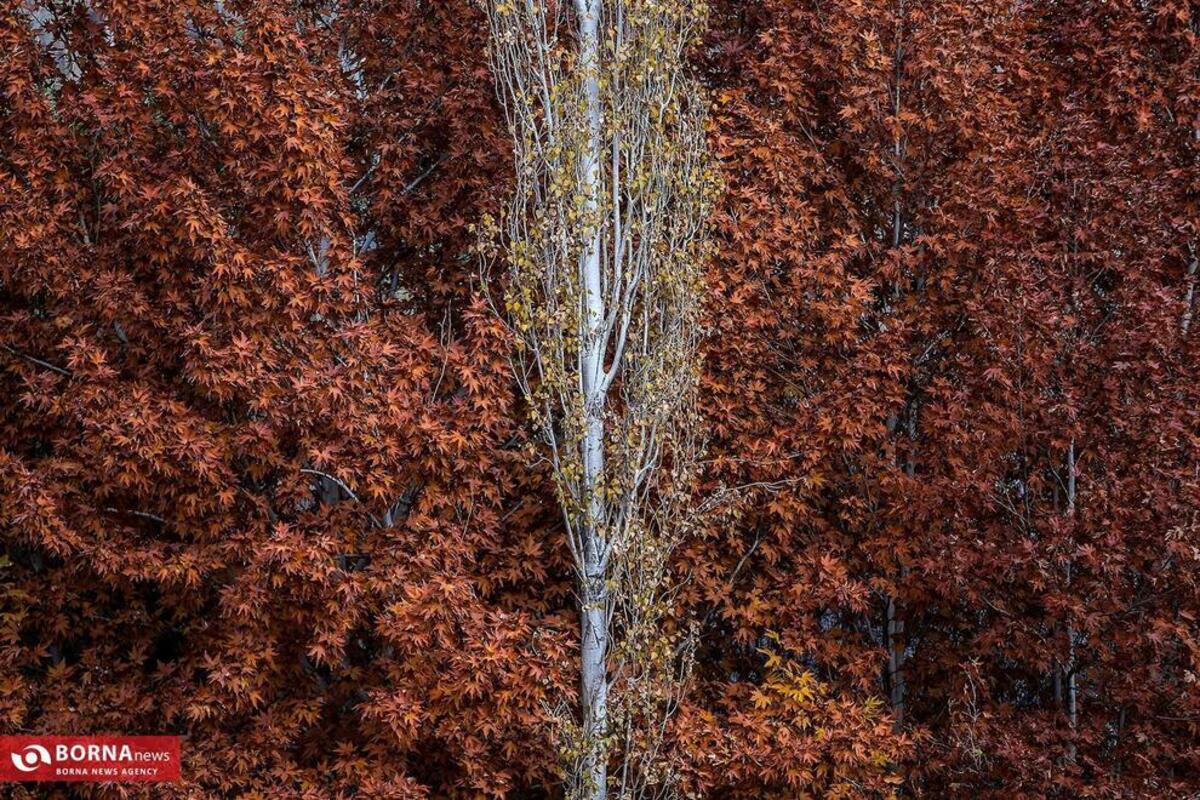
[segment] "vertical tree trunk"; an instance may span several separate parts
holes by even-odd
[[[1181,321],[1181,328],[1183,336],[1187,336],[1193,315],[1197,277],[1197,273],[1200,268],[1200,255],[1193,244],[1191,248],[1189,265],[1186,277],[1185,309]]]
[[[605,742],[607,719],[607,658],[608,634],[607,593],[602,589],[603,577],[596,579],[589,577],[581,595],[581,700],[586,752],[582,756],[579,780],[582,796],[591,800],[603,800],[607,795],[607,749]]]
[[[702,2],[670,6],[618,0],[572,0],[568,3],[495,0],[488,4],[493,66],[513,137],[516,187],[506,226],[509,278],[504,305],[521,339],[514,358],[516,374],[550,454],[576,577],[580,608],[579,727],[571,726],[569,779],[571,800],[605,800],[609,792],[638,797],[637,782],[663,778],[647,765],[657,754],[644,741],[620,750],[610,714],[627,731],[639,726],[660,738],[664,729],[653,717],[672,713],[666,690],[638,680],[664,668],[647,654],[614,646],[614,629],[629,637],[632,623],[652,625],[640,604],[662,584],[664,572],[635,554],[664,555],[685,529],[675,504],[687,491],[695,440],[690,430],[697,361],[698,277],[708,249],[703,240],[715,184],[706,163],[704,105],[700,88],[686,78],[684,53],[704,15]],[[647,178],[631,181],[622,175],[621,159],[630,159]],[[655,477],[663,458],[675,469],[670,480]],[[608,774],[619,757],[626,771]]]
[[[886,615],[886,637],[889,650],[888,665],[889,702],[893,715],[893,730],[899,733],[904,723],[906,700],[905,655],[907,646],[905,636],[905,623],[901,617],[897,597],[893,594],[887,598]],[[903,151],[900,133],[897,129],[892,146],[897,175],[893,187],[893,211],[891,223],[891,246],[894,251],[899,249],[903,237],[902,186],[901,166]],[[897,25],[893,67],[893,114],[898,122],[901,111],[902,42],[902,31],[904,4],[901,0]],[[909,407],[906,425],[911,447],[915,441],[915,407]],[[905,469],[907,476],[911,478],[915,472],[911,454],[906,458]],[[901,281],[898,277],[893,295],[898,299],[901,293]],[[906,576],[907,570],[902,563],[899,568],[900,581]]]
[[[579,264],[579,280],[584,292],[584,312],[581,316],[580,374],[583,385],[585,433],[581,443],[586,518],[583,525],[584,573],[580,578],[581,626],[580,686],[585,753],[581,761],[580,780],[584,797],[602,800],[607,796],[607,749],[604,743],[607,732],[607,696],[608,604],[605,563],[605,533],[600,526],[603,515],[601,494],[604,465],[605,388],[604,384],[605,312],[601,273],[600,174],[602,115],[598,81],[602,0],[576,0],[587,135],[579,165],[584,215],[588,223]]]
[[[887,638],[889,649],[888,671],[889,677],[889,701],[893,714],[893,731],[899,733],[903,728],[906,710],[907,677],[905,672],[907,648],[908,644],[905,634],[905,623],[900,614],[901,609],[895,595],[887,599]],[[910,448],[915,447],[917,424],[917,402],[913,400],[907,412],[906,431],[910,441]],[[904,467],[906,476],[911,479],[915,474],[915,456],[910,452],[906,458]],[[908,574],[908,567],[901,563],[899,570],[900,581],[904,580]]]
[[[1068,654],[1065,666],[1066,676],[1066,708],[1070,729],[1073,734],[1077,726],[1077,695],[1075,645],[1075,632],[1072,624],[1067,624]],[[1074,437],[1069,444],[1067,463],[1067,515],[1069,520],[1074,520],[1076,501],[1076,459]],[[1068,749],[1068,758],[1073,761],[1076,754],[1075,743],[1072,741]],[[1069,588],[1071,580],[1071,565],[1068,561],[1067,583]]]
[[[1198,270],[1200,270],[1200,253],[1194,240],[1189,246],[1190,259],[1186,279],[1187,287],[1185,301],[1185,308],[1181,322],[1181,328],[1184,338],[1188,334],[1194,310],[1195,294]],[[1193,141],[1200,145],[1200,127],[1195,127],[1193,131]],[[1193,33],[1200,37],[1200,17],[1192,25]]]
[[[887,637],[889,648],[888,670],[890,687],[889,700],[893,715],[893,731],[898,733],[902,730],[904,722],[906,689],[904,671],[904,659],[906,646],[904,639],[904,621],[899,617],[896,598],[892,596],[887,599]]]

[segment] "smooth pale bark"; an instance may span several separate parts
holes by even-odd
[[[516,374],[549,451],[577,582],[580,607],[579,729],[571,725],[569,791],[572,800],[605,800],[609,793],[638,797],[644,782],[663,779],[647,760],[658,752],[649,739],[665,735],[656,714],[670,715],[673,706],[648,693],[665,691],[644,676],[665,669],[649,651],[616,647],[613,632],[641,641],[650,627],[644,598],[654,598],[665,573],[653,567],[686,528],[675,504],[688,487],[694,448],[691,407],[696,377],[698,281],[710,204],[717,188],[706,162],[702,94],[686,76],[684,51],[703,15],[703,4],[666,7],[618,0],[571,0],[569,7],[532,0],[495,0],[488,4],[493,66],[513,136],[516,190],[506,221],[509,277],[504,306],[520,342],[514,354]],[[644,727],[650,737],[618,750],[617,739],[629,744],[632,727]],[[665,458],[673,467],[669,479],[655,477]],[[618,778],[608,773],[619,756],[623,766]],[[488,238],[500,231],[487,220]]]
[[[581,64],[585,76],[583,89],[587,135],[579,165],[584,214],[591,226],[579,260],[579,280],[584,291],[579,372],[583,386],[585,429],[581,444],[586,517],[582,532],[584,569],[580,589],[581,615],[581,647],[580,684],[585,753],[580,766],[583,797],[602,800],[607,796],[607,748],[603,745],[607,732],[607,653],[609,640],[605,534],[600,525],[604,515],[601,483],[604,467],[604,449],[606,390],[604,378],[605,332],[605,308],[601,270],[601,226],[596,218],[600,205],[600,175],[602,116],[598,83],[599,57],[599,23],[603,10],[601,0],[576,0]]]
[[[607,720],[607,669],[608,621],[606,592],[596,591],[590,586],[583,591],[581,615],[581,698],[586,751],[581,761],[580,778],[582,797],[603,800],[607,795],[607,749],[603,742]]]

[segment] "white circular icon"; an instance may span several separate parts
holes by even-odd
[[[22,753],[10,753],[10,758],[14,767],[23,772],[33,772],[42,764],[51,764],[51,759],[49,751],[41,745],[34,744],[26,746]]]

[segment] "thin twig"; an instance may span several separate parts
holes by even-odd
[[[361,500],[349,487],[345,482],[334,476],[318,470],[307,468],[301,468],[299,472],[324,478],[332,482],[340,488],[353,501],[361,505],[363,504]],[[367,514],[376,527],[384,527],[381,521],[373,514],[368,511]]]
[[[43,368],[57,373],[66,377],[73,377],[73,373],[67,369],[53,364],[13,348],[7,345],[0,344],[0,347],[12,355],[28,361]]]
[[[434,170],[446,160],[446,156],[442,155],[436,160],[426,169],[403,187],[401,194],[407,195],[429,176]]]
[[[107,512],[119,514],[126,514],[154,521],[166,526],[171,525],[168,521],[161,517],[147,512],[135,510],[128,510],[118,509],[114,507],[107,507],[103,510]]]
[[[321,477],[331,481],[337,485],[340,489],[346,493],[348,497],[356,502],[362,502],[359,498],[343,481],[332,475],[321,471],[307,468],[301,468],[299,472]]]

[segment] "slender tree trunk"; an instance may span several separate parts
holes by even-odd
[[[687,490],[693,454],[692,411],[698,334],[695,325],[707,219],[716,187],[706,163],[703,97],[686,75],[684,52],[704,14],[702,2],[665,6],[616,0],[570,0],[566,3],[490,1],[492,63],[513,136],[516,185],[505,232],[509,279],[504,306],[521,341],[514,354],[515,371],[552,458],[580,602],[579,727],[570,726],[570,800],[606,800],[609,791],[635,797],[637,782],[662,778],[648,766],[656,754],[646,742],[620,750],[612,717],[627,731],[671,714],[668,697],[645,677],[663,668],[646,654],[614,646],[613,617],[622,636],[630,636],[631,619],[650,626],[640,591],[655,592],[665,573],[639,558],[662,557],[685,528],[675,505]],[[621,159],[633,159],[652,180],[631,182],[622,175]],[[673,469],[672,481],[655,478],[664,452]],[[609,766],[620,757],[626,772],[609,776]],[[488,238],[501,231],[488,220]]]
[[[1181,328],[1184,338],[1188,334],[1194,311],[1195,294],[1198,270],[1200,270],[1200,258],[1194,245],[1191,248],[1189,265],[1186,277],[1185,309],[1181,321]]]
[[[886,616],[886,635],[889,652],[888,663],[889,702],[893,715],[893,731],[898,732],[903,728],[906,704],[905,656],[907,647],[904,622],[897,598],[894,594],[887,597]],[[893,187],[893,210],[891,224],[891,245],[894,251],[899,249],[903,236],[902,187],[901,164],[903,157],[903,148],[900,131],[896,131],[892,146],[896,177]],[[904,3],[900,0],[893,65],[893,114],[898,122],[901,111],[901,83],[903,59],[902,31]],[[915,442],[916,408],[910,404],[906,425],[911,447]],[[914,463],[910,453],[905,462],[905,472],[910,479],[914,474]],[[901,293],[901,278],[898,278],[893,293],[898,300]],[[907,569],[902,563],[898,569],[900,581],[907,575]]]
[[[581,760],[581,774],[579,778],[583,797],[602,800],[607,796],[607,748],[604,743],[607,723],[607,658],[608,634],[607,593],[601,588],[597,590],[595,583],[603,584],[602,576],[597,582],[589,578],[581,599],[581,699],[586,751]]]
[[[1189,246],[1190,261],[1186,277],[1186,287],[1185,308],[1181,322],[1182,336],[1187,337],[1194,311],[1194,304],[1198,270],[1200,270],[1200,253],[1194,240]],[[1200,127],[1193,128],[1193,141],[1200,145]],[[1194,21],[1192,25],[1193,32],[1200,37],[1200,21]]]
[[[581,65],[584,73],[584,99],[588,133],[579,166],[584,214],[589,224],[579,263],[579,279],[584,291],[584,312],[581,318],[580,376],[583,384],[585,432],[581,445],[586,518],[583,527],[584,573],[581,577],[581,652],[580,681],[585,753],[580,765],[583,796],[603,800],[607,794],[607,749],[604,743],[607,732],[607,702],[608,598],[606,586],[605,533],[599,526],[603,516],[601,493],[604,464],[605,404],[604,361],[606,338],[604,334],[605,312],[601,272],[600,176],[602,113],[598,82],[600,18],[603,12],[602,0],[576,0]]]
[[[887,635],[889,646],[889,657],[888,668],[890,688],[889,699],[893,714],[893,731],[898,733],[902,730],[904,722],[906,689],[904,671],[904,659],[906,646],[904,639],[904,621],[899,617],[896,598],[894,596],[887,599]]]
[[[893,731],[899,733],[903,728],[905,718],[907,697],[906,657],[908,644],[905,633],[905,623],[901,615],[901,609],[895,595],[887,599],[887,638],[889,649],[888,673],[889,677],[889,701],[893,714]],[[917,422],[917,409],[915,399],[910,405],[906,427],[910,448],[915,447]],[[911,479],[915,476],[915,458],[911,451],[906,458],[904,467],[906,476]],[[899,571],[900,581],[904,580],[908,574],[908,567],[901,564]]]
[[[1072,624],[1067,624],[1068,653],[1066,665],[1066,709],[1070,728],[1073,734],[1076,729],[1078,716],[1075,645],[1075,632]],[[1076,503],[1076,465],[1075,442],[1072,437],[1069,446],[1067,464],[1067,513],[1068,519],[1074,520]],[[1069,760],[1075,760],[1076,751],[1073,740],[1068,749]],[[1067,576],[1068,588],[1071,581],[1071,566],[1069,561]]]

